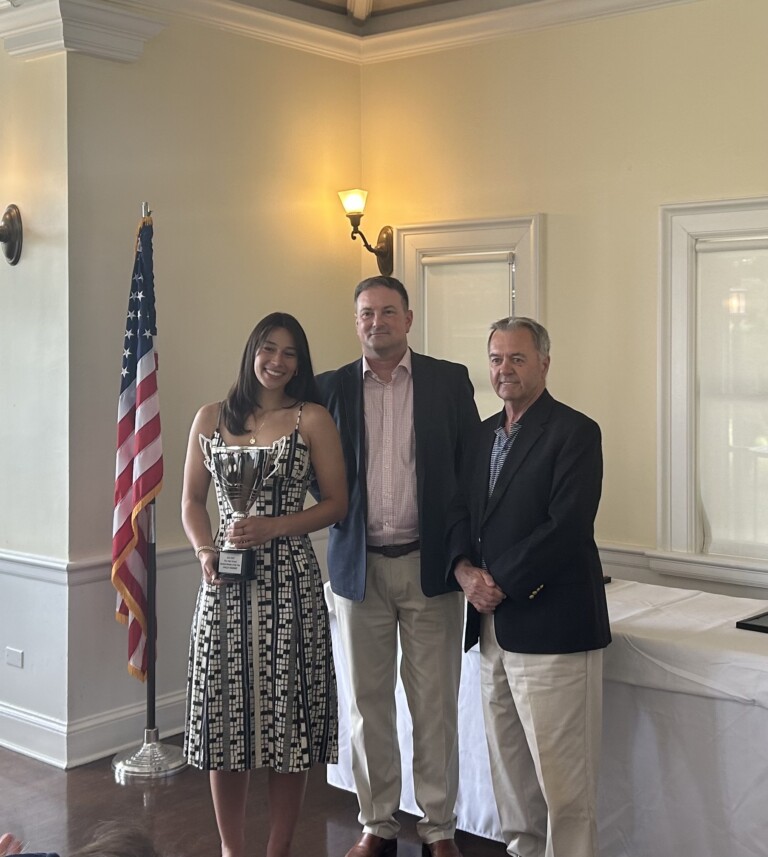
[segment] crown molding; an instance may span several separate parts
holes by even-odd
[[[67,51],[75,51],[95,57],[132,63],[142,55],[145,43],[162,31],[167,24],[131,10],[96,0],[15,0],[15,6],[7,0],[0,0],[0,37],[3,41],[5,50],[11,55],[27,59],[35,59]]]
[[[372,63],[480,44],[516,34],[648,10],[664,6],[689,4],[700,0],[579,0],[578,4],[570,0],[539,0],[537,2],[484,13],[413,29],[365,37],[362,63]]]
[[[146,12],[152,11],[162,14],[167,19],[173,17],[190,20],[228,32],[344,61],[359,63],[363,61],[364,41],[362,37],[338,31],[329,26],[300,20],[257,8],[235,0],[124,0],[133,8]]]
[[[127,62],[135,61],[141,56],[144,44],[166,26],[156,15],[184,18],[241,35],[340,60],[360,64],[376,63],[481,43],[518,33],[653,9],[665,6],[693,3],[701,0],[578,0],[543,0],[429,24],[422,24],[388,32],[360,35],[340,31],[321,23],[303,21],[236,0],[73,0],[0,0],[0,36],[8,53],[25,58],[35,58],[67,50],[82,52],[92,56]]]
[[[499,10],[467,15],[456,19],[414,26],[384,33],[361,35],[338,31],[329,25],[301,21],[236,0],[145,0],[124,0],[132,7],[190,19],[242,35],[345,61],[361,64],[375,63],[486,42],[517,33],[570,24],[600,18],[650,10],[658,7],[693,3],[701,0],[552,0],[540,0]]]

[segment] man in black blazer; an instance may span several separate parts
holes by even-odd
[[[602,650],[611,640],[602,571],[593,531],[601,491],[602,463],[600,430],[594,420],[554,400],[545,388],[549,362],[549,336],[543,327],[529,318],[509,318],[493,324],[488,346],[491,383],[504,405],[502,412],[484,422],[462,482],[462,489],[449,514],[449,580],[457,580],[468,598],[466,648],[480,640],[483,704],[494,791],[508,853],[522,857],[597,857],[596,788],[601,730],[602,684]]]
[[[348,478],[349,506],[348,516],[329,530],[328,566],[340,630],[350,670],[352,765],[364,833],[346,857],[378,857],[395,853],[399,824],[393,815],[399,809],[401,781],[395,702],[398,635],[402,652],[401,674],[413,723],[413,768],[416,800],[423,814],[417,825],[426,853],[436,857],[461,857],[454,840],[458,765],[457,706],[460,672],[463,599],[456,581],[445,582],[445,529],[447,508],[458,486],[458,478],[470,437],[480,424],[466,367],[411,352],[406,342],[413,318],[404,286],[395,278],[378,276],[362,281],[355,290],[355,322],[363,353],[362,359],[317,377],[322,399],[339,427]]]

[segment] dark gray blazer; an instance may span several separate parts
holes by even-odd
[[[459,589],[456,580],[446,581],[445,523],[448,506],[458,486],[458,479],[470,439],[480,422],[467,369],[463,365],[412,353],[413,399],[418,512],[421,547],[421,582],[423,591],[428,597]],[[317,379],[322,402],[332,415],[340,432],[346,469],[349,495],[349,510],[345,519],[333,525],[329,531],[328,561],[331,585],[335,594],[360,602],[365,597],[367,500],[363,397],[362,358],[336,370],[320,374]]]
[[[461,555],[478,567],[484,558],[489,572],[507,597],[495,609],[495,630],[500,647],[508,651],[545,654],[585,651],[605,647],[611,641],[602,569],[592,530],[601,494],[602,461],[600,428],[592,419],[558,402],[545,390],[520,420],[522,427],[513,444],[489,499],[488,494],[489,462],[499,415],[484,421],[462,480],[462,488],[450,510],[448,524],[448,579],[453,581],[452,567]],[[469,649],[479,638],[480,614],[468,603],[465,645]]]

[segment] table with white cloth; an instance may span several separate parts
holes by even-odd
[[[768,857],[768,634],[735,628],[736,621],[768,610],[768,602],[613,579],[607,586],[613,643],[605,650],[603,735],[599,797],[600,857]],[[479,652],[475,648],[463,656],[459,706],[460,782],[456,811],[459,829],[494,839],[502,838],[492,792],[481,705]],[[340,764],[328,767],[328,783],[354,792],[349,749],[349,683],[347,667],[333,612],[333,596],[328,592],[340,707]],[[412,748],[410,717],[400,679],[396,690],[398,727],[403,769],[402,810],[417,815],[411,770]]]

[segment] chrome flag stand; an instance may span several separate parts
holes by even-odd
[[[127,783],[134,779],[152,779],[170,776],[181,771],[187,766],[183,758],[181,748],[171,745],[165,745],[159,741],[159,730],[155,728],[147,728],[144,732],[144,742],[140,748],[134,752],[115,756],[112,763],[116,781],[121,784]]]
[[[186,765],[181,748],[173,745],[164,745],[159,740],[159,731],[155,724],[155,683],[156,585],[155,516],[155,504],[153,500],[146,508],[149,516],[147,537],[148,547],[147,592],[147,645],[148,651],[147,674],[147,715],[144,742],[139,749],[116,755],[111,762],[117,783],[125,783],[134,778],[158,778],[170,776],[184,769]]]

